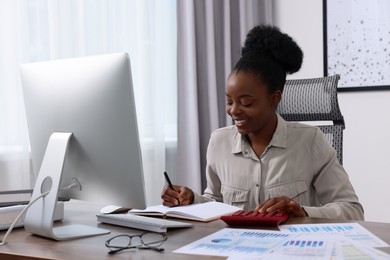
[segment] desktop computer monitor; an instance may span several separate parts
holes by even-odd
[[[31,154],[34,172],[39,172],[32,199],[46,191],[50,191],[46,197],[37,201],[27,212],[25,220],[26,231],[60,240],[69,239],[65,233],[73,233],[68,229],[52,233],[51,216],[58,194],[65,197],[96,202],[106,205],[112,204],[132,208],[144,208],[146,205],[142,164],[129,57],[126,53],[112,54],[25,64],[21,65],[21,75],[31,149]],[[78,187],[61,192],[61,188],[73,183],[77,183]]]

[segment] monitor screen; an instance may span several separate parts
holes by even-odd
[[[39,173],[41,165],[50,136],[56,132],[72,133],[68,145],[64,162],[60,188],[71,184],[73,178],[77,179],[83,189],[74,188],[63,192],[61,196],[101,203],[103,205],[115,205],[132,208],[144,208],[146,204],[141,156],[129,56],[125,53],[112,54],[25,64],[21,65],[21,75],[30,141],[33,167],[35,174]]]

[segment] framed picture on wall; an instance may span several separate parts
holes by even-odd
[[[324,34],[324,76],[329,75],[340,74],[339,89],[341,91],[380,90],[390,89],[390,0],[323,0]]]

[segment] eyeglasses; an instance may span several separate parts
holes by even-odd
[[[112,254],[127,249],[137,248],[138,249],[150,249],[158,251],[164,251],[164,248],[159,247],[167,240],[167,233],[157,233],[147,232],[137,235],[127,235],[125,234],[116,236],[109,239],[105,242],[105,246],[111,250],[107,253]]]

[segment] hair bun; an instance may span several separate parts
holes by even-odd
[[[298,71],[301,67],[303,59],[303,53],[301,49],[297,44],[290,36],[286,34],[281,32],[277,27],[268,25],[261,25],[255,27],[248,32],[244,45],[241,52],[242,56],[253,52],[260,53],[267,56],[272,59],[283,67],[286,72],[290,74]]]

